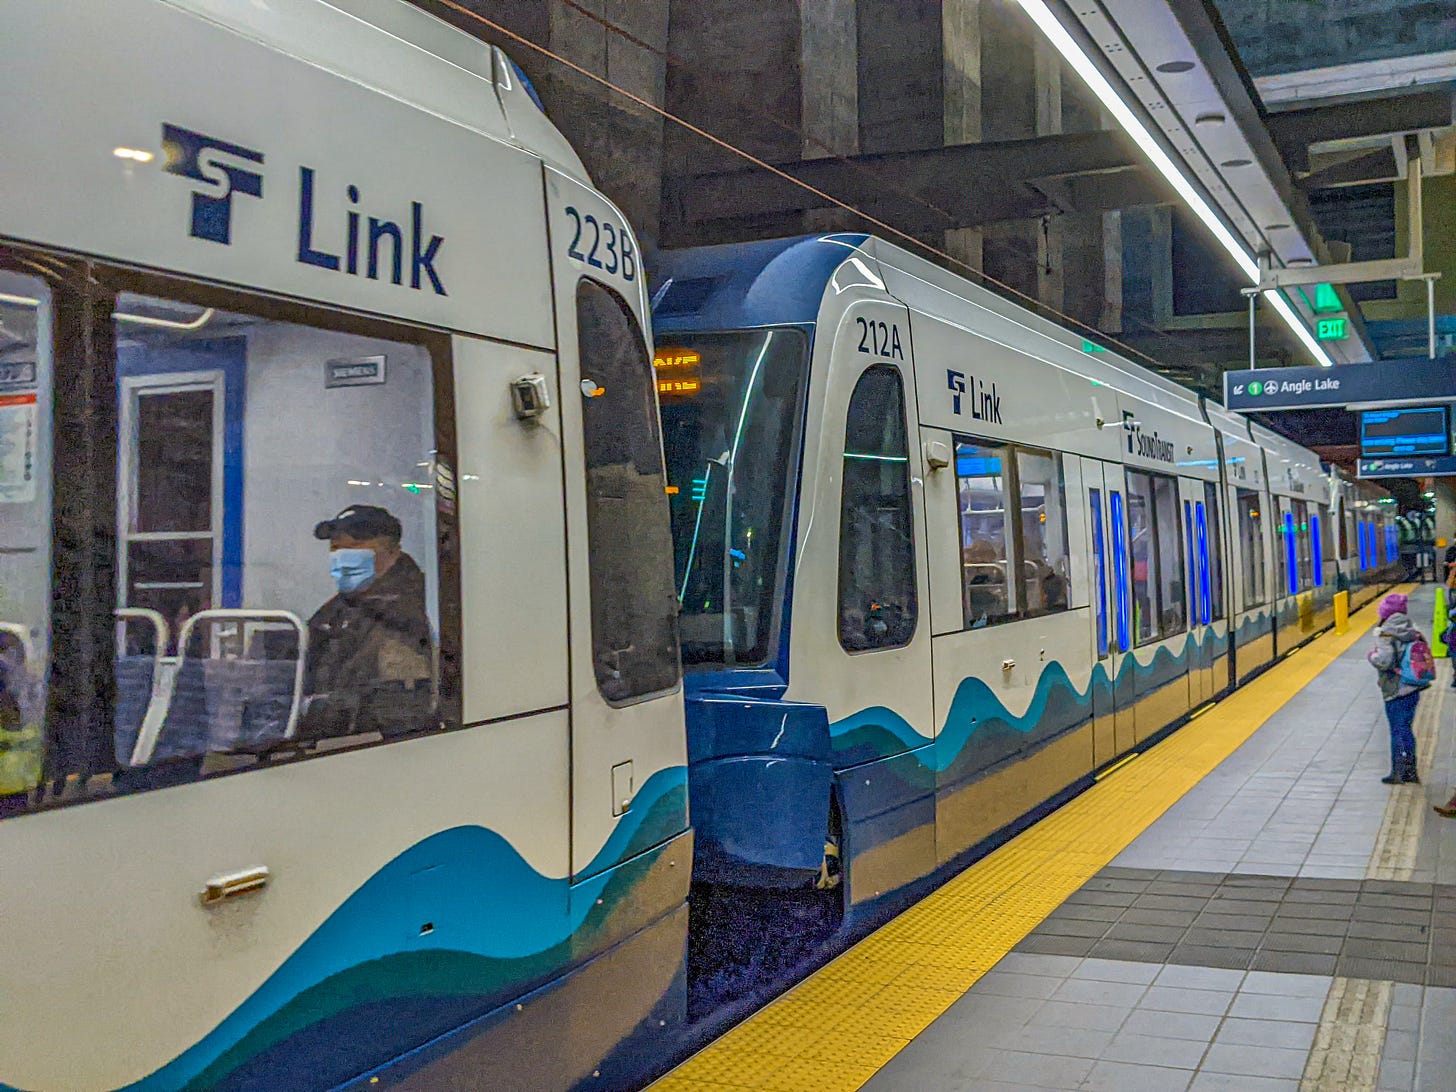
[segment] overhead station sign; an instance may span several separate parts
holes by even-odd
[[[1433,457],[1392,458],[1361,458],[1358,464],[1358,478],[1365,479],[1456,476],[1456,456],[1437,456]]]
[[[1319,366],[1231,371],[1224,373],[1224,405],[1235,411],[1271,411],[1384,404],[1393,406],[1456,400],[1456,358],[1448,357],[1442,360],[1403,361],[1324,368]]]

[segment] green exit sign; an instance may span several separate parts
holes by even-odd
[[[1342,340],[1348,337],[1347,318],[1341,317],[1339,318],[1322,318],[1317,320],[1316,335],[1318,340],[1327,341]]]

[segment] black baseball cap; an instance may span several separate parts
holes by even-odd
[[[330,540],[341,534],[360,540],[383,538],[398,541],[402,538],[402,524],[389,511],[381,507],[366,505],[353,505],[340,512],[334,518],[320,522],[314,529],[314,536],[320,540]]]

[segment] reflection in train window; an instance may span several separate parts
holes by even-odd
[[[1014,556],[1012,523],[1004,518],[1011,501],[1007,446],[986,442],[957,441],[955,450],[961,541],[964,624],[969,630],[1004,620],[1016,611],[1015,591],[1007,581],[1008,559]]]
[[[1223,619],[1225,615],[1223,559],[1222,554],[1223,541],[1222,536],[1221,505],[1219,499],[1219,487],[1213,483],[1207,481],[1204,485],[1205,503],[1205,515],[1209,569],[1208,579],[1209,585],[1210,622]]]
[[[110,717],[54,716],[45,727],[47,766],[24,806],[40,806],[181,782],[440,729],[453,719],[454,685],[442,689],[440,675],[440,512],[454,512],[453,478],[436,456],[435,360],[425,346],[379,333],[400,331],[341,319],[288,305],[291,322],[249,313],[254,300],[239,296],[228,308],[124,290],[102,296],[112,315],[112,343],[68,367],[107,383],[85,395],[77,382],[55,383],[57,408],[86,432],[67,448],[89,463],[56,487],[58,511],[101,511],[115,505],[114,593],[95,582],[73,609],[106,620],[115,649]],[[50,514],[36,509],[14,528],[5,503],[0,512],[6,565],[20,536],[49,535]],[[37,552],[23,583],[41,603],[53,577]],[[44,656],[44,615],[15,608],[26,620],[37,660]],[[72,644],[84,644],[84,626],[68,619],[62,630]],[[53,369],[41,355],[37,389],[45,396]],[[71,323],[69,297],[57,297],[55,322]],[[0,751],[0,789],[13,760]]]
[[[1066,511],[1060,455],[1017,449],[1017,474],[1022,542],[1021,565],[1024,611],[1029,616],[1065,611],[1069,605],[1069,564]]]
[[[838,578],[839,642],[848,651],[894,648],[910,643],[919,618],[908,448],[902,379],[896,367],[878,364],[866,369],[857,382],[848,405],[844,448]]]
[[[1267,604],[1265,541],[1262,506],[1260,496],[1252,491],[1239,489],[1237,493],[1238,519],[1238,552],[1243,560],[1244,592],[1243,603],[1245,611]]]
[[[1172,478],[1129,470],[1127,477],[1135,643],[1142,644],[1173,636],[1184,631],[1188,625],[1185,581],[1184,536],[1180,528],[1176,481]]]
[[[26,807],[27,793],[39,784],[43,754],[42,726],[51,642],[51,414],[52,338],[50,293],[44,281],[0,268],[0,817]]]

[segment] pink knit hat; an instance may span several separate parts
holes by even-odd
[[[1377,614],[1379,621],[1383,622],[1393,615],[1399,613],[1406,613],[1408,609],[1408,596],[1398,593],[1392,593],[1383,598],[1378,607]]]

